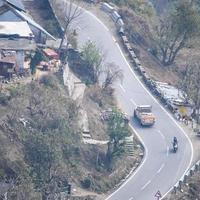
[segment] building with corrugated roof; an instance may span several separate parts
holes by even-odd
[[[19,73],[24,72],[24,61],[26,52],[35,51],[37,44],[45,44],[47,39],[51,39],[55,40],[55,38],[42,27],[27,14],[24,6],[21,0],[0,0],[0,50],[1,50],[0,54],[3,52],[15,52],[12,58],[12,63],[6,61],[10,59],[6,56],[0,55],[1,59],[0,62],[0,75],[7,77],[11,72],[14,67]]]
[[[21,0],[0,0],[0,22],[13,22],[17,23],[19,22],[23,22],[27,23],[30,28],[32,32],[34,37],[34,41],[37,43],[41,43],[43,44],[46,42],[47,38],[55,40],[55,38],[42,27],[29,16],[25,11],[23,4],[22,4]],[[0,30],[0,35],[1,33],[1,28]]]

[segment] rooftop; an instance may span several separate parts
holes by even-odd
[[[0,22],[0,37],[5,36],[12,36],[12,35],[16,37],[25,37],[29,38],[34,35],[33,34],[27,23],[28,22]]]
[[[40,30],[50,38],[54,40],[56,40],[55,38],[42,27],[37,23],[29,16],[24,12],[23,11],[21,12],[17,10],[14,11],[19,15],[17,16],[19,16],[28,23],[37,28]]]

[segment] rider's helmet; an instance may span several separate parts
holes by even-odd
[[[173,138],[174,143],[177,143],[178,142],[176,137],[174,135],[174,140]]]

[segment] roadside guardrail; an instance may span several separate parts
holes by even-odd
[[[177,191],[179,191],[183,192],[183,186],[188,184],[188,181],[189,177],[193,176],[197,171],[200,171],[200,160],[198,161],[184,174],[179,181],[175,184],[173,188],[173,191],[176,195]]]

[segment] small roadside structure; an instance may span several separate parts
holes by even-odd
[[[5,55],[13,54],[15,57],[16,73],[19,74],[23,75],[25,68],[24,69],[26,53],[27,54],[30,54],[30,52],[34,52],[36,48],[36,44],[35,43],[23,38],[12,39],[4,38],[0,38],[0,46],[2,57]]]
[[[54,50],[50,48],[45,48],[43,49],[37,49],[40,51],[38,51],[41,57],[41,61],[40,62],[37,66],[37,69],[39,69],[43,71],[49,71],[50,69],[50,71],[54,70],[52,71],[56,71],[58,70],[60,66],[60,62],[58,53]]]
[[[16,60],[14,55],[6,56],[4,56],[0,55],[0,76],[10,79],[12,76],[15,70],[16,64]]]
[[[58,61],[59,57],[58,53],[56,53],[53,49],[47,48],[43,49],[42,51],[46,57],[48,57],[50,59],[57,59]]]

